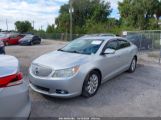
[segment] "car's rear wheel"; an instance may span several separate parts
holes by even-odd
[[[131,73],[135,72],[136,68],[137,61],[136,57],[134,57],[131,63],[130,67],[128,71]]]
[[[89,98],[90,97],[94,96],[97,92],[99,88],[101,81],[101,74],[100,76],[99,72],[95,71],[93,71],[89,73],[86,78],[83,85],[82,96]]]

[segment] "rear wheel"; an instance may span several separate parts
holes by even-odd
[[[131,73],[135,72],[136,68],[137,61],[136,57],[134,57],[131,63],[130,67],[128,71]]]
[[[94,96],[97,92],[99,88],[101,81],[101,77],[99,73],[100,72],[94,71],[93,71],[90,73],[89,74],[86,78],[86,80],[85,80],[83,85],[82,96],[89,98],[90,97]]]

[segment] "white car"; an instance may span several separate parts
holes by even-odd
[[[135,71],[137,63],[137,53],[138,51],[136,46],[127,40],[123,38],[110,36],[103,36],[101,35],[95,36],[85,36],[77,39],[73,41],[61,49],[41,56],[32,62],[29,72],[30,86],[33,90],[39,93],[44,94],[49,96],[66,98],[73,97],[80,95],[82,95],[85,97],[90,97],[94,96],[97,92],[101,84],[126,71],[133,72]]]
[[[30,114],[31,104],[29,96],[28,87],[25,81],[23,81],[23,76],[21,72],[19,70],[19,63],[17,59],[15,57],[6,55],[0,55],[0,119],[3,118],[15,118],[19,117],[28,118],[29,114]]]

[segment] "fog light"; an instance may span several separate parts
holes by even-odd
[[[64,90],[58,90],[57,88],[56,93],[59,94],[68,94],[68,91]]]

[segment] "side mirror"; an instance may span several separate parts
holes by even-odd
[[[115,50],[113,49],[107,48],[104,52],[103,54],[115,54]]]

